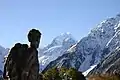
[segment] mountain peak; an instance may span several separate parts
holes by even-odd
[[[64,52],[68,50],[70,47],[76,43],[76,41],[69,32],[65,32],[67,33],[63,33],[53,39],[53,41],[47,46],[42,49],[41,48],[41,52],[39,52],[43,54],[40,56],[39,57],[39,61],[42,67],[43,68],[39,68],[42,70],[52,61],[56,59],[63,54],[64,54]]]
[[[64,32],[66,33],[61,33],[61,36],[66,35],[71,35],[71,33],[69,32]]]
[[[64,39],[69,38],[73,38],[72,34],[70,32],[66,32],[64,33],[60,33],[62,34],[56,37],[57,38],[63,38]]]
[[[53,45],[51,46],[55,45],[54,46],[58,45],[62,45],[65,40],[67,39],[71,39],[75,40],[71,34],[69,33],[71,32],[65,32],[67,33],[63,33],[55,38],[53,40],[51,44]]]
[[[115,16],[120,17],[120,13],[119,13]]]

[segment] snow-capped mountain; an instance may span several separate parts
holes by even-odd
[[[1,46],[0,47],[0,70],[4,71],[3,70],[4,60],[5,55],[8,53],[9,49],[6,49]]]
[[[88,76],[93,75],[100,74],[98,73],[103,74],[117,74],[115,73],[120,74],[120,48],[116,48],[113,52],[110,52],[112,53],[108,56],[97,65],[93,70],[89,72]]]
[[[46,67],[44,71],[50,68],[55,66],[59,67],[64,66],[70,68],[68,67],[73,67],[79,70],[80,71],[84,72],[90,68],[92,67],[90,66],[96,65],[105,57],[111,54],[108,54],[111,52],[119,46],[120,46],[120,35],[119,37],[120,31],[120,14],[116,15],[115,17],[109,18],[103,21],[99,24],[93,29],[92,29],[88,35],[80,40],[79,42],[74,45],[69,49],[61,56],[57,58],[57,59],[53,61]]]
[[[73,45],[77,42],[76,41],[72,36],[70,33],[65,33],[61,34],[60,36],[58,36],[52,40],[54,41],[50,42],[52,43],[47,46],[41,49],[39,49],[39,58],[40,66],[40,70],[42,70],[52,61],[56,59],[60,56],[66,51],[68,50],[66,49],[68,49]]]

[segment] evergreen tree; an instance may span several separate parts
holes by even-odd
[[[65,76],[68,69],[64,67],[60,68],[59,69],[59,75],[63,80]]]
[[[57,68],[52,68],[54,69],[50,69],[46,72],[45,72],[44,76],[44,80],[61,80],[60,75],[59,77],[59,72]]]
[[[81,73],[83,72],[80,72],[73,68],[71,68],[67,71],[68,79],[69,80],[86,80],[83,74]]]

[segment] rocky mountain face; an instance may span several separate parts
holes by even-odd
[[[120,34],[119,36],[120,32],[120,14],[116,15],[115,17],[109,18],[103,21],[99,24],[95,28],[91,30],[89,34],[85,37],[83,38],[78,42],[66,51],[59,57],[55,60],[51,62],[47,66],[44,70],[44,71],[52,67],[60,67],[64,66],[70,68],[68,67],[73,67],[79,70],[80,71],[84,72],[90,68],[91,66],[96,65],[107,56],[109,56],[113,50],[114,51],[119,45],[120,47]]]
[[[3,71],[4,59],[5,55],[8,53],[9,49],[6,49],[1,46],[0,47],[0,70]]]
[[[76,41],[72,36],[70,33],[65,33],[61,34],[60,36],[58,36],[52,40],[54,41],[50,42],[52,43],[50,44],[45,47],[41,49],[39,49],[39,55],[40,53],[39,57],[40,67],[40,71],[41,71],[52,61],[56,59],[60,56],[64,54],[65,52],[66,50],[67,52],[67,48],[68,49],[73,45],[77,42]]]
[[[115,50],[111,53],[110,54],[109,56],[108,56],[103,60],[91,71],[90,72],[88,75],[88,76],[91,75],[100,74],[98,73],[103,74],[107,74],[105,73],[112,74],[117,74],[115,73],[120,74],[120,48],[116,48],[116,50]]]

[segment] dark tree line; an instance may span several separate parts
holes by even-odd
[[[66,68],[54,68],[47,70],[45,73],[41,74],[40,75],[40,80],[86,80],[83,74],[75,69],[73,68],[68,69]]]

